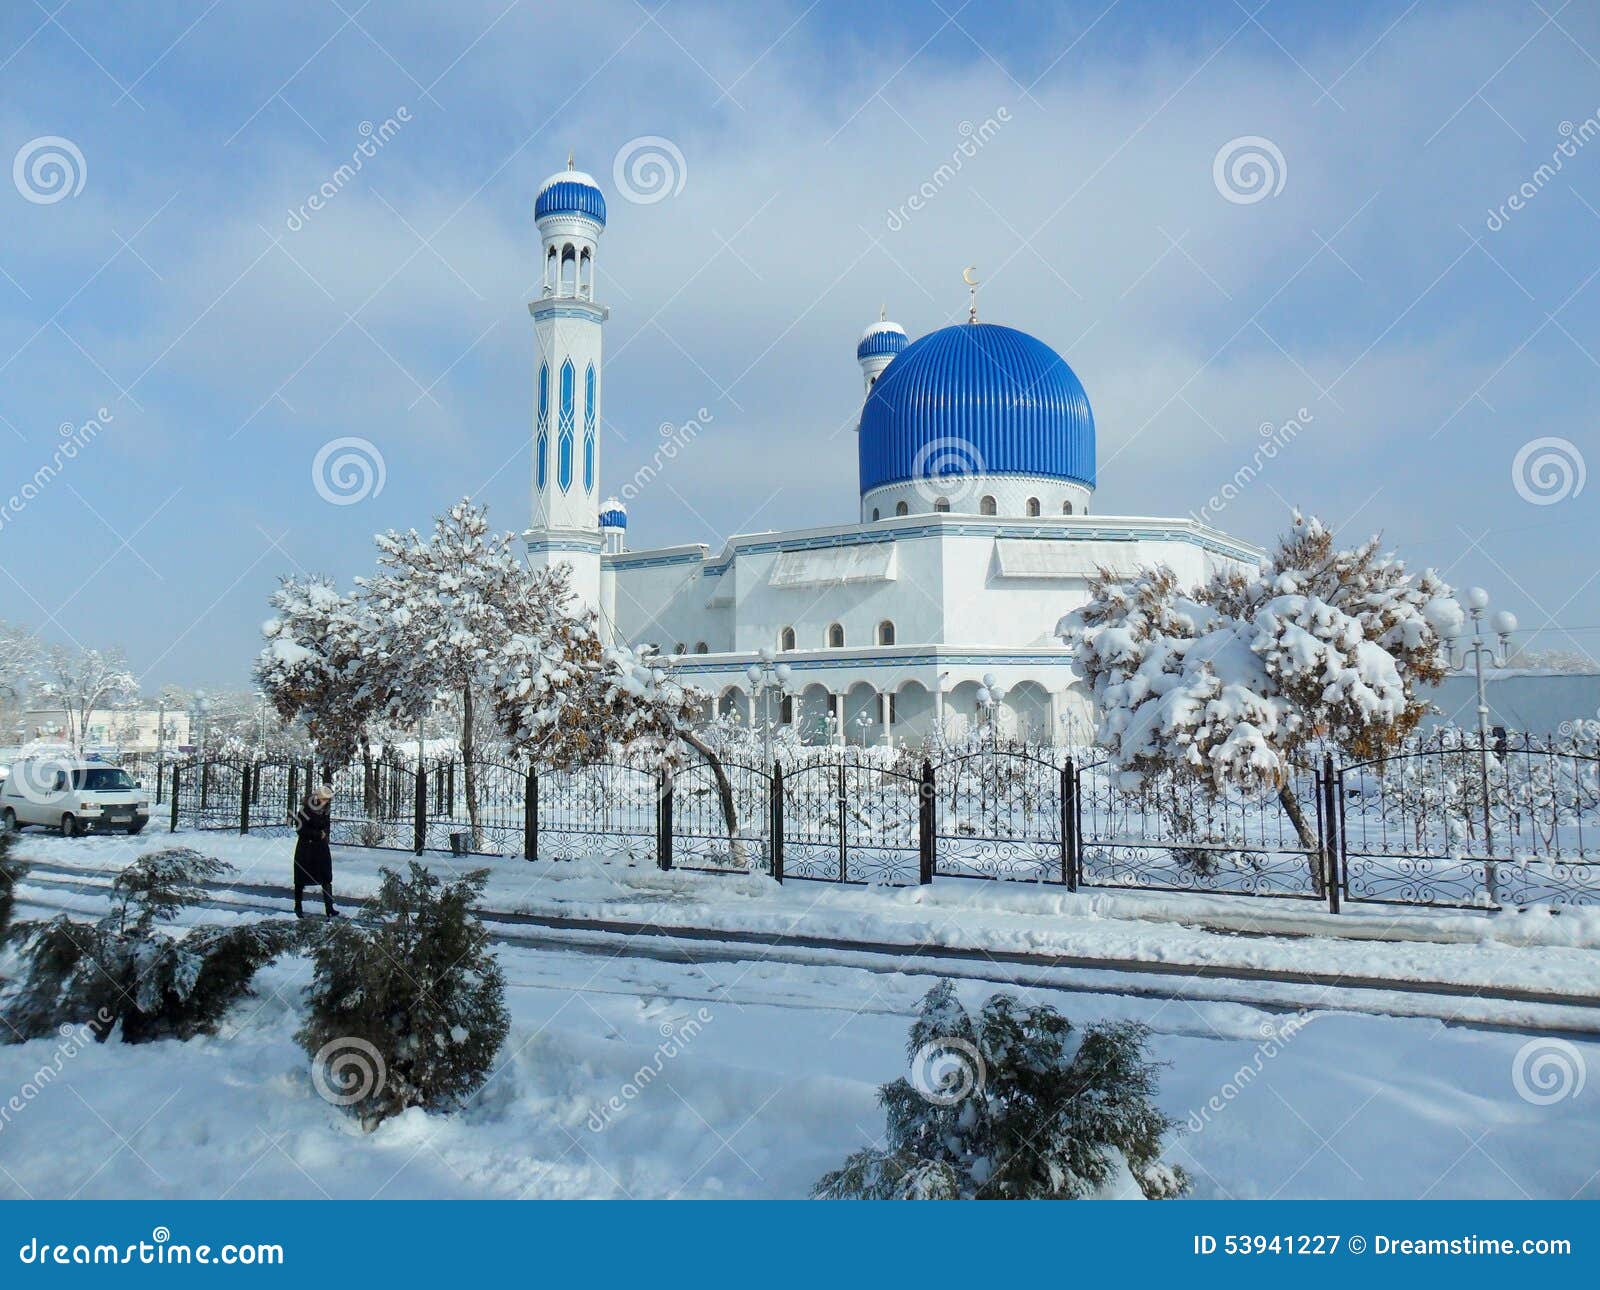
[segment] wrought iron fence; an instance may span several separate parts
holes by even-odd
[[[1530,739],[1481,748],[1456,739],[1336,768],[1331,759],[1297,769],[1284,785],[1257,796],[1215,795],[1194,782],[1127,778],[1105,760],[1079,761],[1052,748],[997,744],[925,761],[879,749],[806,749],[771,768],[731,761],[721,764],[734,819],[730,828],[722,783],[712,765],[698,762],[669,774],[650,766],[611,761],[550,772],[490,760],[411,763],[389,756],[315,776],[311,765],[204,760],[168,768],[170,827],[287,832],[309,785],[327,778],[334,791],[333,840],[335,844],[561,860],[588,859],[715,872],[767,872],[782,879],[898,885],[952,878],[1048,883],[1078,889],[1178,891],[1313,900],[1456,906],[1600,904],[1600,756]]]

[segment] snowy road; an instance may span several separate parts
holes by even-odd
[[[258,997],[236,1012],[225,1035],[186,1044],[110,1045],[66,1052],[50,1039],[0,1050],[0,1092],[24,1089],[44,1066],[61,1069],[0,1126],[0,1196],[497,1196],[794,1196],[883,1128],[874,1086],[903,1072],[905,1031],[930,975],[756,959],[677,962],[607,951],[502,945],[514,1026],[499,1069],[478,1105],[449,1117],[412,1112],[366,1136],[313,1091],[305,1057],[292,1040],[307,963],[289,958],[262,973]],[[1130,1018],[1150,1024],[1163,1071],[1160,1104],[1192,1130],[1176,1137],[1170,1155],[1192,1173],[1200,1197],[1600,1197],[1600,1082],[1573,1083],[1555,1100],[1528,1079],[1541,1054],[1596,1068],[1600,1043],[1446,1025],[1436,1020],[1319,1012],[1290,1034],[1282,1011],[1228,1002],[1035,988],[1022,992],[1079,1020]],[[96,895],[64,893],[85,915],[104,905]],[[996,986],[972,980],[960,992],[975,1005]],[[687,1030],[676,1056],[663,1057],[665,1039]]]

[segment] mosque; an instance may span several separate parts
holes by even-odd
[[[990,722],[1000,734],[1056,742],[1082,742],[1092,727],[1092,704],[1066,650],[1052,634],[1059,617],[1082,604],[1096,569],[1128,574],[1159,563],[1196,582],[1218,568],[1254,568],[1264,552],[1196,520],[1101,514],[1096,503],[1096,427],[1086,391],[1071,367],[1044,341],[1013,328],[977,320],[976,300],[967,320],[915,339],[885,317],[865,328],[855,349],[865,389],[857,433],[860,507],[857,523],[731,536],[719,552],[700,544],[631,548],[625,509],[602,489],[602,334],[609,311],[596,300],[595,259],[607,212],[602,189],[570,161],[538,191],[535,210],[544,263],[540,295],[529,304],[537,340],[534,406],[532,524],[525,537],[531,565],[571,564],[574,590],[616,640],[674,654],[678,674],[712,694],[717,712],[757,724],[768,710],[810,742],[916,742],[940,730],[951,737]]]

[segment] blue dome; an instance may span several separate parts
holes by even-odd
[[[895,323],[881,322],[868,328],[863,334],[858,344],[856,355],[858,361],[882,355],[897,355],[905,349],[909,342],[903,330]]]
[[[585,173],[570,169],[559,173],[545,181],[537,196],[535,206],[535,220],[554,215],[572,215],[588,217],[604,227],[606,220],[606,207],[603,194],[594,179]]]
[[[613,509],[607,509],[600,512],[598,516],[598,522],[601,528],[614,528],[627,529],[627,515],[625,510],[618,507]]]
[[[1028,475],[1058,478],[1094,488],[1096,459],[1093,415],[1083,386],[1063,358],[1037,338],[1006,326],[967,323],[945,327],[913,342],[888,365],[868,396],[861,416],[858,448],[861,492],[934,474]]]

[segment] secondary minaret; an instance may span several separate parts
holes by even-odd
[[[866,394],[870,393],[879,376],[897,354],[904,350],[907,344],[907,335],[900,325],[887,319],[886,306],[880,309],[880,319],[863,332],[857,347],[857,358],[862,370]]]
[[[602,541],[598,518],[601,457],[602,330],[609,310],[595,302],[595,254],[606,220],[605,199],[594,178],[573,168],[570,154],[567,169],[547,178],[537,194],[534,214],[542,245],[543,271],[539,297],[528,305],[535,329],[532,526],[526,536],[530,565],[571,564],[573,589],[581,606],[601,610],[600,561]]]

